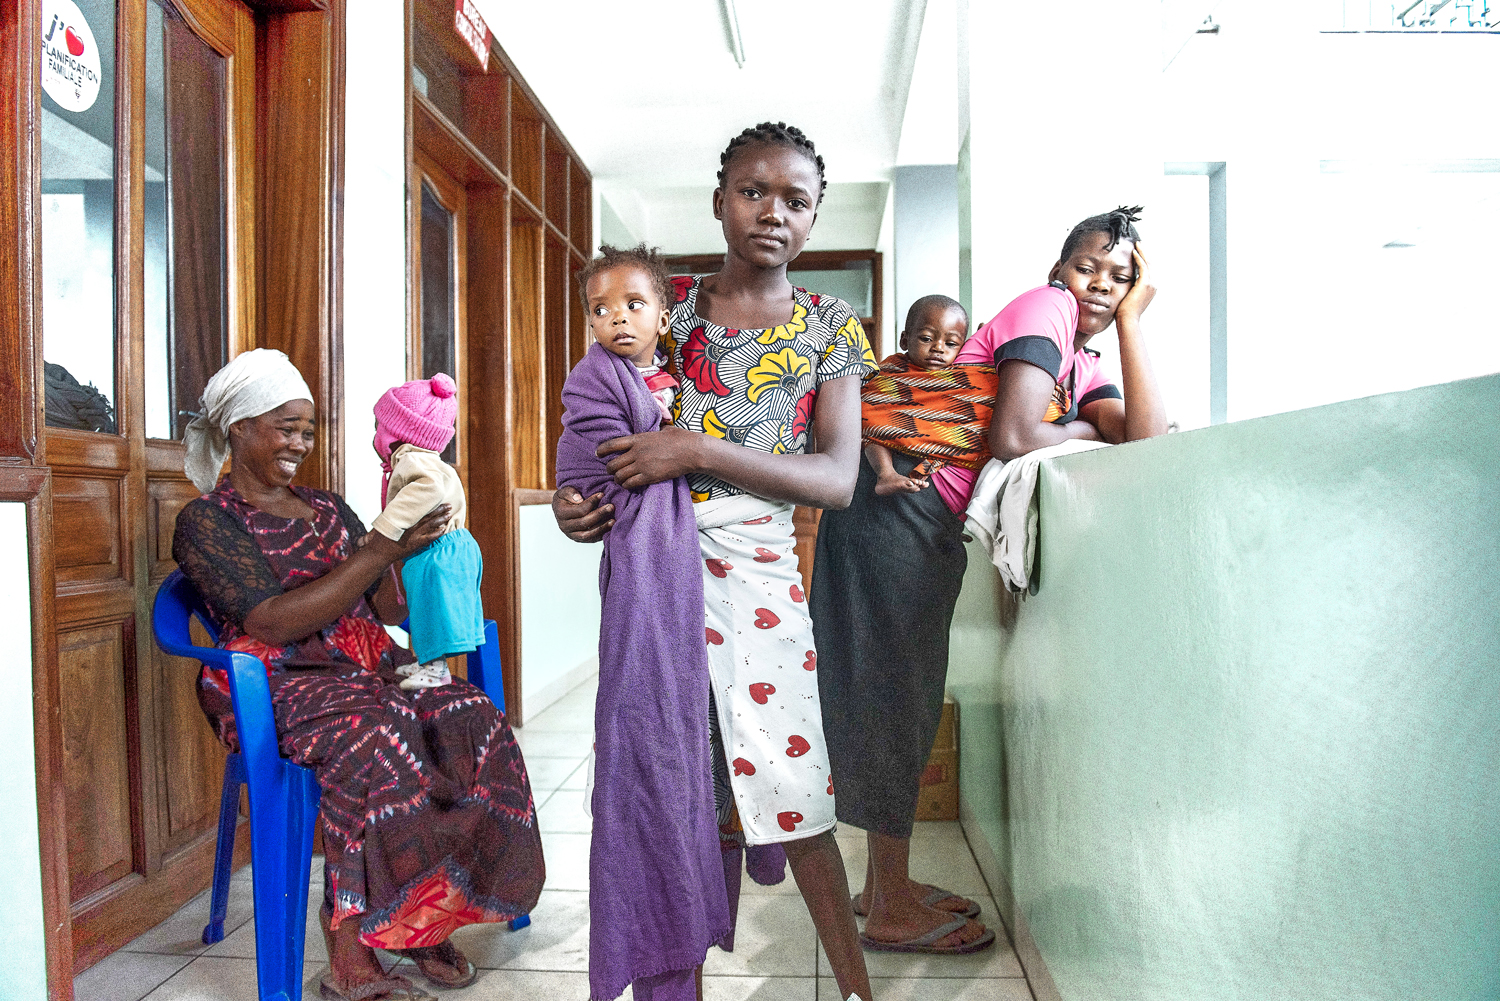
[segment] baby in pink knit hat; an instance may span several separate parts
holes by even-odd
[[[385,392],[374,406],[376,429],[373,444],[385,470],[384,508],[371,527],[394,541],[439,505],[449,504],[453,512],[443,536],[404,562],[401,574],[406,593],[412,649],[418,664],[397,669],[406,676],[400,687],[408,690],[437,687],[451,683],[446,657],[476,650],[484,641],[484,620],[479,590],[483,562],[476,542],[466,527],[466,501],[460,477],[440,455],[454,437],[458,406],[455,383],[448,375],[439,373],[430,379],[410,381]]]

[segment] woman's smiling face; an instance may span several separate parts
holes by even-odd
[[[721,221],[729,255],[761,268],[774,268],[794,260],[806,243],[816,217],[822,182],[814,162],[795,148],[774,143],[753,142],[736,150],[725,170],[723,185],[714,192],[714,214]]]
[[[238,422],[231,427],[231,447],[233,467],[236,471],[248,473],[266,486],[289,487],[301,464],[314,448],[316,427],[312,401],[296,399],[264,414]]]

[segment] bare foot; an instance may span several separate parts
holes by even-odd
[[[877,496],[888,496],[900,493],[914,493],[918,492],[927,486],[929,481],[925,477],[911,478],[891,471],[879,473],[874,490]]]

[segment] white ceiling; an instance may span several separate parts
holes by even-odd
[[[561,6],[520,0],[476,0],[496,37],[594,175],[600,190],[633,235],[678,253],[722,251],[722,236],[709,208],[720,151],[742,129],[762,120],[785,121],[806,131],[824,157],[829,190],[813,234],[812,249],[873,248],[880,229],[891,168],[895,164],[926,0],[738,0],[738,17],[746,62],[736,67],[720,1],[578,0]]]

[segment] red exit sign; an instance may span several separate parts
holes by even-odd
[[[490,52],[491,34],[487,25],[473,0],[455,0],[455,29],[474,53],[481,66],[486,72]]]

